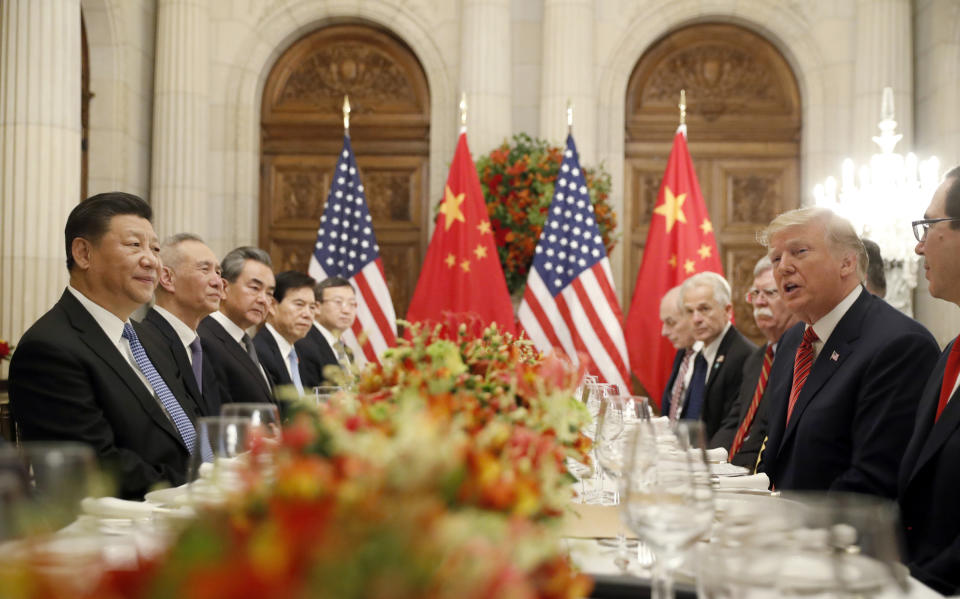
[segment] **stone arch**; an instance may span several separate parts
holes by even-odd
[[[431,96],[430,163],[430,197],[438,197],[443,184],[445,157],[451,155],[455,142],[455,121],[443,117],[454,112],[456,101],[455,82],[450,75],[434,33],[423,25],[431,20],[412,6],[397,0],[351,4],[318,2],[314,0],[286,0],[277,3],[256,25],[238,46],[239,51],[231,64],[223,94],[225,109],[222,185],[219,192],[224,214],[233,214],[233,220],[222,233],[218,245],[225,247],[256,240],[259,199],[259,130],[263,90],[272,65],[289,46],[308,32],[345,19],[355,19],[369,22],[389,30],[408,45],[420,61],[427,78]]]
[[[604,65],[598,84],[598,157],[607,164],[614,182],[622,182],[624,174],[624,140],[626,91],[633,69],[643,54],[666,33],[691,24],[715,22],[736,24],[762,35],[781,52],[795,73],[801,97],[803,127],[801,132],[802,190],[812,189],[812,183],[828,173],[827,165],[837,162],[826,142],[825,121],[826,88],[823,75],[824,58],[803,17],[787,10],[777,10],[764,0],[741,0],[732,11],[712,12],[697,0],[656,0],[643,5],[641,14],[635,14],[605,55],[598,57],[598,63]],[[613,272],[623,272],[623,249],[618,247],[613,256]],[[624,200],[622,191],[614,197],[616,209],[622,213]],[[619,287],[622,291],[629,286],[621,280]]]

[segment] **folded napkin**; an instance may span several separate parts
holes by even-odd
[[[770,486],[769,478],[763,473],[753,475],[734,477],[720,477],[718,480],[718,489],[722,491],[726,490],[731,491],[744,490],[761,491],[768,490]]]
[[[708,462],[713,463],[720,463],[727,462],[728,457],[728,453],[727,449],[721,447],[717,448],[706,450],[706,458]]]
[[[89,497],[82,500],[81,507],[84,513],[103,518],[127,518],[134,519],[150,517],[157,506],[150,503],[125,500],[113,497],[103,497],[95,498]]]

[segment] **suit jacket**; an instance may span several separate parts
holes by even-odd
[[[300,360],[300,369],[302,382],[305,388],[319,386],[330,383],[323,375],[324,368],[329,365],[340,365],[335,353],[324,336],[313,324],[307,336],[296,342],[295,346]]]
[[[672,389],[677,377],[686,349],[679,349],[676,353],[673,363],[670,376],[662,395],[661,400],[661,415],[669,415],[672,393]]]
[[[910,435],[922,390],[917,380],[926,380],[936,359],[939,348],[930,333],[920,324],[899,312],[884,301],[864,291],[840,320],[814,362],[797,400],[788,427],[786,421],[795,358],[805,327],[802,322],[794,326],[782,338],[772,367],[767,393],[771,402],[767,444],[760,467],[778,489],[850,491],[896,498],[898,468]]]
[[[737,399],[733,407],[724,419],[720,428],[710,441],[710,447],[723,447],[729,450],[736,434],[748,411],[760,376],[767,344],[759,347],[744,361],[741,384]],[[769,380],[748,433],[740,449],[730,463],[752,469],[755,468],[759,451],[766,434],[768,408],[770,404],[767,400],[769,389]]]
[[[276,339],[264,326],[253,339],[259,357],[264,368],[274,387],[284,385],[292,385],[293,381],[286,367],[287,357],[281,354]],[[303,359],[299,354],[299,348],[297,354],[300,361],[298,369],[305,392],[309,389],[304,377]]]
[[[927,382],[917,412],[917,417],[913,432],[902,461],[899,474],[899,503],[905,531],[906,549],[906,561],[913,576],[945,595],[955,595],[960,589],[960,490],[960,480],[957,476],[957,466],[960,462],[960,391],[954,392],[938,421],[934,421],[947,359],[952,347],[952,342],[942,354]]]
[[[709,442],[719,429],[724,418],[734,407],[741,383],[743,363],[757,347],[745,337],[732,325],[723,336],[706,381],[701,419],[705,424],[706,440]],[[685,404],[679,418],[684,418],[687,407]]]
[[[242,346],[212,317],[208,316],[199,323],[198,330],[205,353],[205,362],[209,359],[221,388],[221,402],[276,403],[272,390],[263,375]]]
[[[202,372],[202,391],[197,385],[190,361],[181,339],[171,324],[158,312],[151,308],[147,313],[142,323],[145,328],[150,328],[163,339],[179,369],[182,374],[187,391],[192,395],[198,405],[203,416],[216,416],[220,414],[221,398],[220,385],[213,367],[207,358],[203,359]],[[201,344],[205,357],[207,352],[207,348],[201,338]]]
[[[91,445],[105,468],[117,472],[118,494],[123,497],[140,498],[156,483],[165,482],[176,486],[184,483],[189,452],[176,428],[159,403],[93,317],[69,291],[65,291],[58,302],[23,334],[10,365],[10,407],[24,440],[77,441]],[[132,324],[151,361],[192,422],[199,416],[199,408],[184,387],[180,371],[154,334],[137,323]]]

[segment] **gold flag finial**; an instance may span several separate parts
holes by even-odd
[[[685,89],[680,89],[680,102],[678,106],[680,111],[680,124],[681,126],[685,125],[686,112],[686,108]]]
[[[572,102],[569,98],[567,101],[566,114],[567,118],[568,134],[572,134],[573,118],[573,106]]]
[[[459,106],[459,115],[461,131],[466,131],[467,115],[467,97],[466,92],[462,92],[460,101]]]
[[[343,119],[345,132],[348,134],[349,132],[349,125],[350,115],[351,109],[348,95],[345,95],[343,103]]]

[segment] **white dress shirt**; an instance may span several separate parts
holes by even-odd
[[[226,331],[238,344],[246,354],[247,350],[242,341],[242,338],[246,331],[240,327],[227,316],[220,311],[215,311],[210,316],[225,328]],[[258,367],[269,388],[270,383],[262,364]],[[252,335],[251,337],[251,342],[252,344]]]
[[[190,345],[197,337],[197,333],[176,316],[161,306],[155,304],[154,308],[171,326],[174,330],[184,346],[189,361],[191,366],[193,357]]]
[[[828,313],[816,322],[811,325],[818,338],[813,344],[814,360],[818,355],[841,319],[855,302],[858,298],[863,290],[862,285],[857,285],[853,291],[852,291]]]
[[[282,360],[292,382],[293,379],[293,373],[290,366],[289,357],[290,352],[293,347],[270,323],[266,323],[265,327],[273,337],[277,343]]]

